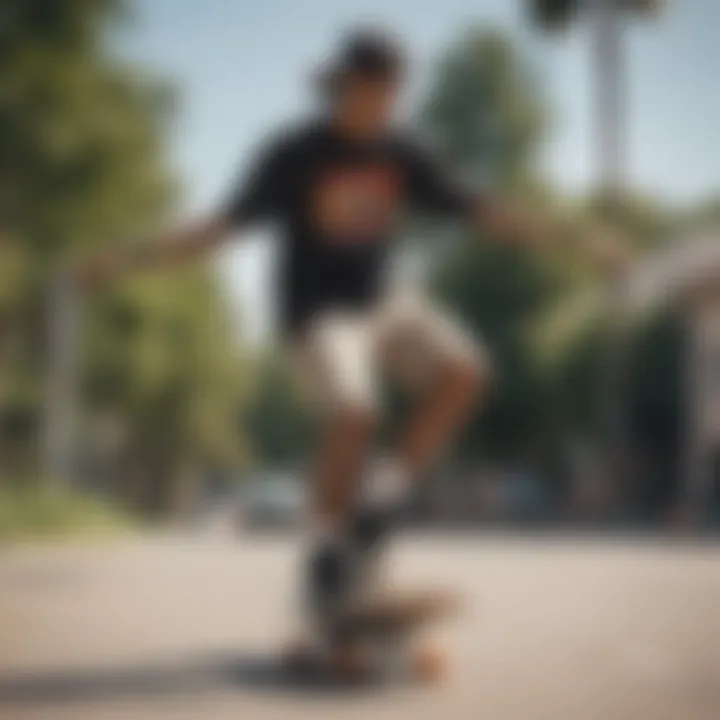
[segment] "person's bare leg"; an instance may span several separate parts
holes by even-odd
[[[346,407],[328,419],[325,432],[313,478],[311,503],[312,529],[308,573],[308,608],[311,627],[328,629],[328,621],[342,611],[353,587],[354,566],[348,543],[354,506],[369,444],[372,440],[375,428],[375,414],[369,409]]]
[[[453,436],[464,424],[486,392],[490,381],[489,373],[474,363],[466,361],[450,362],[443,368],[437,381],[414,415],[395,455],[410,475],[414,476],[424,471],[431,462],[441,453]]]
[[[344,527],[351,513],[367,452],[373,437],[376,423],[374,414],[370,410],[348,409],[339,412],[332,417],[328,424],[314,476],[313,499],[313,516],[321,523],[329,527],[340,529]]]
[[[421,404],[395,452],[383,461],[368,477],[363,488],[364,494],[355,520],[356,533],[365,547],[376,547],[381,544],[393,524],[396,511],[405,498],[412,480],[427,467],[445,447],[458,428],[463,425],[477,404],[480,396],[489,383],[489,375],[483,373],[476,362],[469,361],[450,361],[445,364],[431,390]]]

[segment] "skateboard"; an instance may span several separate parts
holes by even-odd
[[[436,590],[386,594],[361,607],[349,611],[334,624],[330,638],[321,649],[300,643],[288,648],[283,657],[283,667],[293,678],[319,681],[323,680],[348,684],[388,680],[408,680],[431,684],[441,681],[446,675],[449,663],[442,647],[420,639],[420,630],[427,629],[456,614],[459,608],[459,598],[453,593]]]

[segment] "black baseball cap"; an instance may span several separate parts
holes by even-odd
[[[403,78],[407,67],[407,60],[405,52],[398,39],[386,30],[372,28],[349,31],[341,41],[333,56],[317,73],[316,78],[321,91],[333,93],[350,77],[362,77],[381,80],[394,80]]]

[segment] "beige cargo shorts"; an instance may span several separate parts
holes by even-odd
[[[466,329],[439,305],[416,294],[406,293],[387,297],[368,310],[354,311],[335,309],[320,313],[311,322],[300,338],[295,340],[291,348],[292,361],[301,383],[313,399],[326,409],[351,409],[375,411],[379,409],[379,388],[386,377],[410,392],[420,392],[432,383],[440,371],[453,364],[471,364],[485,376],[491,371],[491,360],[483,342]]]

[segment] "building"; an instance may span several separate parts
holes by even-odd
[[[680,504],[696,517],[704,512],[717,489],[717,474],[720,455],[720,232],[706,232],[690,236],[644,261],[629,278],[625,288],[629,322],[639,315],[659,306],[671,304],[681,307],[686,326],[686,414],[683,467]]]

